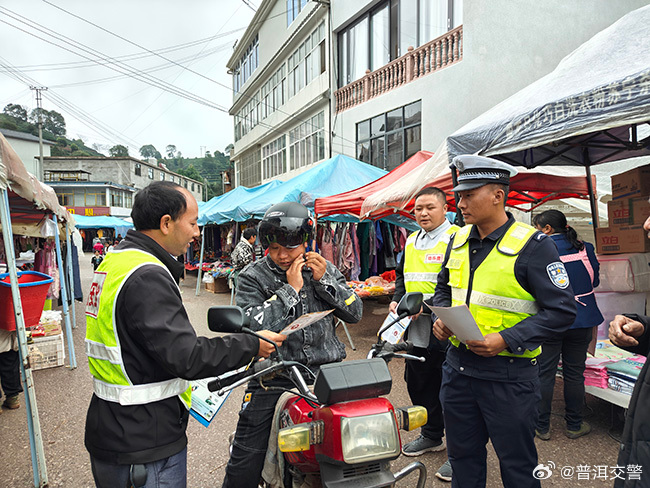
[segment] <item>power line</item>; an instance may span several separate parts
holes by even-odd
[[[256,8],[250,4],[247,0],[241,0],[244,5],[245,5],[254,12],[256,12]]]
[[[53,63],[26,65],[16,65],[15,67],[23,72],[40,71],[50,71],[76,69],[96,66],[97,62],[81,61],[73,61],[75,62]],[[157,53],[163,52],[165,53],[178,51],[202,44],[207,44],[216,39],[229,36],[245,29],[246,28],[238,28],[227,32],[215,34],[215,35],[181,44],[170,46],[156,50]],[[114,57],[122,61],[127,61],[143,59],[154,56],[152,54],[139,52]],[[231,45],[230,41],[225,45],[229,47]]]

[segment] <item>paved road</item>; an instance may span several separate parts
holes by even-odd
[[[92,386],[83,347],[85,324],[82,304],[77,304],[77,328],[73,331],[78,367],[75,371],[62,367],[34,372],[36,392],[47,462],[49,487],[93,487],[88,455],[82,443],[86,411],[92,392]],[[611,467],[615,466],[618,443],[607,434],[610,429],[618,437],[621,431],[620,419],[607,402],[587,395],[588,419],[594,428],[592,434],[577,440],[569,440],[562,433],[562,400],[555,400],[552,428],[553,437],[549,442],[537,441],[540,463],[554,462],[556,469],[548,480],[542,482],[542,486],[577,487],[612,486],[612,481],[593,478],[597,473],[595,466],[606,466],[607,478],[611,477]],[[235,429],[241,391],[234,391],[219,414],[219,419],[208,429],[191,419],[188,431],[189,441],[188,456],[188,487],[211,487],[220,486],[228,456],[227,436]],[[25,412],[23,407],[0,414],[0,488],[33,486],[30,453]],[[358,351],[348,350],[350,359],[363,359],[373,341],[373,336],[388,311],[387,303],[367,299],[364,303],[364,318],[359,324],[349,327]],[[228,304],[230,295],[202,292],[198,298],[194,295],[196,276],[189,275],[181,287],[188,312],[198,334],[211,336],[206,324],[206,313],[209,306]],[[403,379],[403,365],[397,360],[390,364],[394,385],[389,398],[396,406],[407,405],[409,401]],[[433,473],[446,458],[444,453],[428,453],[420,458],[429,470],[429,487],[451,486],[434,478]],[[489,449],[488,487],[501,486],[497,459],[490,445]],[[81,272],[85,291],[90,285],[92,271],[90,264],[84,258]],[[574,472],[570,479],[563,479],[558,470],[563,466],[573,467]],[[579,464],[591,472],[590,479],[578,478]],[[393,463],[398,468],[408,464],[413,459],[402,457]],[[405,433],[405,442],[414,438],[417,433]],[[562,385],[560,379],[555,394],[559,399]],[[342,341],[349,344],[342,330],[338,330]],[[414,486],[414,482],[406,481],[401,486]],[[612,429],[612,417],[616,426]]]

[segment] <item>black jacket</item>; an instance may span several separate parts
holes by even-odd
[[[648,470],[650,466],[650,378],[648,371],[650,362],[646,361],[635,384],[626,419],[617,465],[626,468],[626,472],[621,474],[622,479],[615,479],[615,488],[633,488],[650,487],[650,474]],[[647,356],[650,352],[650,317],[633,314],[624,314],[629,318],[641,322],[645,328],[643,335],[638,338],[639,346],[623,348],[637,354],[643,354]],[[627,467],[631,465],[638,465],[642,467],[639,479],[635,479]]]
[[[257,353],[259,345],[258,338],[239,334],[220,338],[197,337],[184,308],[177,283],[184,267],[152,239],[137,231],[130,231],[116,249],[141,249],[159,258],[169,270],[174,279],[163,269],[155,265],[145,265],[129,277],[116,299],[116,326],[126,372],[134,384],[154,383],[178,377],[190,380],[214,376],[244,365]],[[84,444],[91,455],[102,460],[120,464],[140,464],[163,459],[182,451],[188,442],[185,433],[189,412],[177,396],[145,405],[127,406],[103,400],[93,395],[87,415]]]

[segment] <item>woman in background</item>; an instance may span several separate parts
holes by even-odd
[[[569,330],[542,345],[542,351],[538,358],[540,366],[541,401],[539,405],[536,435],[543,440],[550,440],[550,424],[551,406],[558,364],[561,355],[564,383],[566,436],[573,440],[591,432],[591,426],[582,419],[582,411],[585,397],[584,374],[587,349],[592,339],[594,327],[602,323],[604,319],[596,303],[594,290],[599,284],[599,265],[592,245],[579,240],[576,231],[568,225],[565,214],[557,210],[549,210],[533,217],[533,223],[536,228],[548,235],[555,241],[561,260],[564,264],[577,302],[577,317]]]

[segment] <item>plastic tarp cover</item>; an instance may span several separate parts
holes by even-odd
[[[318,218],[333,215],[349,215],[359,219],[362,217],[361,208],[364,200],[369,196],[392,185],[396,181],[412,171],[431,158],[432,153],[425,151],[419,151],[396,168],[378,179],[359,188],[346,192],[323,198],[317,198],[314,206],[315,212]],[[385,213],[387,215],[392,214],[392,211],[387,209]],[[376,218],[381,216],[377,214]]]
[[[636,157],[650,154],[650,64],[647,56],[640,53],[650,53],[650,38],[647,27],[650,23],[650,5],[628,14],[590,39],[563,59],[554,71],[513,95],[458,130],[444,141],[430,160],[392,186],[365,199],[362,209],[363,213],[377,211],[389,202],[400,209],[422,188],[446,172],[453,157],[460,154],[476,154],[495,156],[512,164],[533,167],[543,164],[566,166],[583,165],[585,155],[591,164]],[[576,171],[566,170],[553,173],[574,176]],[[637,124],[636,145],[630,127]]]
[[[252,188],[240,186],[226,193],[211,199],[203,205],[199,207],[199,215],[198,224],[202,226],[210,224],[222,224],[233,221],[243,221],[239,211],[239,207],[242,203],[263,193],[283,183],[277,180],[272,181]]]
[[[109,228],[114,229],[116,234],[120,234],[124,236],[128,230],[133,228],[133,224],[117,217],[107,216],[87,216],[75,215],[75,226],[80,229],[90,229]]]
[[[244,221],[252,218],[261,219],[268,208],[274,204],[285,201],[299,202],[312,209],[316,199],[352,190],[371,182],[386,174],[386,171],[344,155],[337,155],[296,176],[276,187],[240,204],[238,217],[233,220]]]

